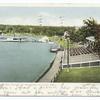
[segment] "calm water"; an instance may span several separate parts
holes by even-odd
[[[50,62],[54,59],[55,54],[54,53],[50,53],[49,51],[50,45],[46,43],[40,43],[24,42],[21,43],[17,42],[0,42],[0,82],[30,82],[34,81],[42,74],[43,74],[46,69],[50,66]]]

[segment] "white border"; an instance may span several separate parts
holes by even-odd
[[[10,3],[0,3],[0,7],[5,6],[9,6],[9,7],[13,6],[16,7],[14,6],[21,7],[100,7],[100,3],[93,3],[95,4],[91,3],[32,3],[28,2],[18,3],[20,2],[16,3],[12,3],[8,2]]]
[[[99,87],[100,89],[100,84],[98,83],[99,84],[93,83],[85,83],[85,86],[82,85],[82,83],[58,83],[54,84],[56,83],[0,83],[0,96],[2,92],[3,96],[16,96],[18,95],[13,93],[18,92],[25,91],[21,93],[23,94],[22,95],[26,96],[30,96],[26,93],[28,93],[27,91],[31,91],[29,89],[29,87],[28,87],[26,92],[26,88],[24,88],[30,85],[28,84],[32,84],[30,86],[33,86],[30,88],[37,88],[35,89],[36,93],[37,93],[38,91],[39,95],[37,94],[34,94],[32,95],[31,92],[34,93],[32,91],[30,92],[31,96],[35,95],[38,96],[41,94],[41,97],[42,96],[46,96],[44,95],[52,96],[48,94],[42,94],[40,93],[44,93],[43,92],[39,93],[39,90],[43,85],[43,84],[47,85],[47,88],[46,88],[42,88],[42,91],[46,91],[44,90],[46,89],[47,92],[45,93],[48,93],[49,90],[49,92],[52,91],[52,95],[53,97],[55,93],[56,94],[55,96],[67,96],[62,94],[66,93],[63,91],[68,91],[71,89],[72,87],[73,89],[73,90],[77,89],[76,86],[79,87],[79,85],[82,90],[83,88],[83,93],[85,88],[86,90],[86,87],[90,87],[87,89],[91,90],[91,89],[94,91],[91,92],[94,92],[94,95],[92,94],[89,95],[83,94],[79,96],[100,96],[100,94],[96,95],[95,94],[94,90],[96,89],[98,88],[100,91]],[[81,3],[77,2],[81,0],[77,0],[76,4],[74,1],[74,4],[71,2],[64,3],[63,0],[60,1],[60,2],[57,0],[57,2],[53,2],[54,0],[53,1],[51,0],[52,2],[49,1],[49,3],[45,2],[48,0],[41,0],[43,2],[41,3],[40,4],[40,0],[39,0],[39,2],[36,0],[36,2],[33,2],[33,0],[21,0],[23,1],[17,0],[18,1],[10,0],[4,0],[0,1],[0,6],[25,6],[40,7],[38,6],[45,7],[43,6],[47,7],[48,6],[53,7],[51,6],[55,7],[59,6],[64,7],[82,7],[80,6],[89,7],[87,6],[92,7],[90,6],[95,7],[99,7],[100,5],[99,3],[98,5],[97,2],[99,0],[93,0],[95,1],[89,0],[89,2],[87,0],[83,0],[86,1],[84,2],[80,2],[85,4],[79,4]],[[18,89],[18,85],[21,86],[21,88],[20,86],[21,91],[18,91],[19,87]],[[61,88],[62,90],[62,86],[66,89],[62,91]],[[57,89],[58,91],[59,89],[59,93],[57,94],[56,95]],[[69,95],[70,96],[71,96],[70,92]],[[24,87],[23,87],[24,85],[26,86]],[[70,86],[71,86],[71,88],[69,88]],[[72,1],[74,0],[69,0]],[[84,3],[87,2],[89,3]],[[87,4],[90,3],[92,4]],[[98,2],[100,3],[100,1]],[[8,85],[10,84],[10,86]],[[70,89],[68,90],[68,88]],[[56,92],[54,92],[55,90]],[[93,4],[94,3],[96,4]],[[13,92],[14,91],[16,92]]]
[[[0,3],[26,3],[24,2],[29,3],[29,2],[32,3],[100,3],[100,0],[0,0]]]

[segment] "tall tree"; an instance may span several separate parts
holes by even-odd
[[[94,48],[100,57],[100,25],[93,19],[95,18],[90,18],[88,19],[83,21],[86,26],[86,31],[88,36],[92,36],[91,35],[95,37],[95,44]]]
[[[83,21],[85,25],[84,28],[85,26],[86,36],[94,36],[97,32],[97,27],[98,25],[95,19],[90,17],[89,19],[83,20]]]

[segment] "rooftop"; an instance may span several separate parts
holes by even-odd
[[[95,40],[94,36],[88,36],[90,37],[86,37],[86,39],[92,42],[95,42]]]

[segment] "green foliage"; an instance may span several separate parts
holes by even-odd
[[[87,36],[94,36],[96,34],[97,30],[97,25],[98,25],[96,21],[92,18],[88,18],[90,19],[84,20],[83,21],[85,25],[85,31],[87,32]]]
[[[95,37],[95,44],[94,48],[96,52],[100,55],[100,25],[98,24],[97,23],[93,18],[89,18],[91,19],[84,20],[84,24],[86,25],[85,28],[88,36],[92,36],[91,35]]]
[[[70,31],[74,28],[72,27],[59,27],[45,26],[37,26],[23,25],[0,25],[0,31],[1,31],[8,34],[8,33],[12,34],[13,33],[18,33],[22,34],[26,33],[30,34],[41,35],[54,36],[54,35],[63,36],[65,30]]]
[[[99,56],[100,58],[100,26],[99,24],[96,28],[95,41],[94,49],[97,53]]]
[[[50,39],[50,40],[55,42],[57,44],[64,48],[67,48],[67,40],[66,40],[63,38],[59,36],[53,36],[48,38]],[[72,41],[71,40],[69,46],[70,44],[70,48],[74,47],[74,45]]]
[[[97,32],[97,25],[98,25],[96,21],[92,18],[88,18],[90,19],[83,20],[84,26],[80,27],[76,32],[75,35],[76,33],[75,37],[76,35],[77,39],[76,41],[80,41],[85,42],[86,40],[85,41],[86,37],[91,36],[95,36],[95,35]]]
[[[46,35],[50,37],[52,36],[56,36],[54,35],[62,37],[65,31],[68,31],[70,35],[70,40],[74,42],[80,42],[80,41],[84,42],[86,37],[93,35],[93,36],[96,35],[97,31],[97,22],[92,18],[88,18],[90,19],[83,20],[84,24],[85,25],[79,28],[79,26],[77,30],[76,27],[61,27],[45,26],[39,26],[23,25],[0,25],[0,31],[4,32],[4,33],[9,35],[12,34],[16,33],[21,35],[25,34],[23,35],[29,35],[29,34],[38,36],[39,35]],[[63,42],[65,41],[62,41],[61,45],[65,44]]]

